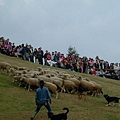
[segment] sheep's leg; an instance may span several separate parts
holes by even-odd
[[[64,89],[62,86],[61,91],[62,94],[64,90]]]
[[[9,69],[6,70],[7,74],[9,73]]]
[[[84,93],[84,102],[86,99],[86,94],[88,93],[84,92],[83,95]]]
[[[94,95],[93,91],[91,96],[93,97]]]
[[[86,101],[86,95],[84,95],[84,101]]]
[[[95,97],[98,96],[99,92],[99,90],[96,90],[95,93]]]
[[[62,92],[63,93],[67,92],[65,85],[64,87],[63,85]]]
[[[101,94],[100,90],[98,90],[98,94],[96,95],[100,95]]]
[[[66,92],[65,91],[65,86],[63,86],[61,92],[62,93]]]
[[[17,82],[17,79],[13,78],[12,82]]]
[[[82,97],[81,93],[78,93],[78,98],[81,99]]]
[[[92,96],[91,94],[92,97],[95,96],[95,91],[92,91]]]
[[[68,89],[67,87],[65,92],[66,92],[70,94],[69,90]]]
[[[30,83],[28,86],[28,91],[30,91]]]
[[[27,88],[27,84],[26,83],[24,88],[26,89]],[[28,88],[29,90],[29,85]]]
[[[76,91],[76,89],[74,88],[72,88],[71,94],[75,93]]]
[[[58,99],[58,91],[56,94],[56,99]]]
[[[15,82],[15,79],[13,78],[12,82]]]
[[[21,86],[22,83],[20,81],[18,86]]]
[[[73,94],[78,94],[78,91],[77,91]]]

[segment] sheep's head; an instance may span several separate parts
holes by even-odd
[[[31,75],[32,77],[36,77],[39,76],[35,73],[32,73]]]
[[[14,72],[15,71],[14,68],[10,68],[9,71],[10,72]]]
[[[50,78],[52,76],[50,74],[46,74],[46,77]]]
[[[83,79],[89,82],[92,81],[87,77]]]
[[[40,67],[36,68],[39,70],[37,71],[42,71],[42,68]]]
[[[79,82],[80,81],[82,80],[82,76],[80,74],[78,77]]]
[[[67,75],[63,75],[62,78],[63,79],[67,79]]]
[[[19,67],[16,65],[13,66],[14,69],[18,70]]]

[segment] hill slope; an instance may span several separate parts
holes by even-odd
[[[106,102],[102,95],[96,97],[92,97],[89,95],[87,95],[87,100],[83,102],[83,99],[78,99],[78,96],[65,93],[60,93],[59,95],[59,99],[56,100],[54,95],[52,95],[52,102],[51,106],[55,114],[63,112],[63,107],[68,107],[70,110],[68,117],[69,120],[94,120],[92,119],[99,120],[119,120],[120,118],[120,106],[116,105],[113,108],[112,106],[106,107]],[[35,91],[31,91],[29,92],[25,89],[22,87],[18,87],[17,84],[12,82],[12,76],[9,76],[0,71],[0,120],[30,120],[30,118],[34,111],[36,107],[34,100],[35,98]],[[119,96],[120,98],[120,81],[103,78],[86,74],[80,74],[84,77],[88,77],[92,80],[102,85],[104,94],[108,93],[109,95],[114,96]],[[12,65],[25,66],[30,68],[34,68],[34,69],[41,65],[37,64],[36,64],[16,58],[11,57],[0,54],[0,61],[5,61],[11,64]],[[36,119],[34,120],[47,120],[47,112],[45,108],[43,107],[36,117]],[[81,73],[76,73],[68,70],[64,70],[70,74],[79,74]],[[53,69],[57,69],[58,68],[50,67]],[[43,66],[41,67],[45,67],[47,66]],[[59,69],[57,70],[61,70],[63,69]]]

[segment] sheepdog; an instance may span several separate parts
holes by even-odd
[[[82,85],[79,85],[78,88],[78,98],[81,99],[82,97],[83,94],[84,96],[84,102],[86,99],[86,97],[88,89],[82,87]]]
[[[51,119],[49,120],[67,120],[67,115],[69,111],[69,109],[68,108],[64,108],[62,109],[67,111],[64,113],[57,114],[55,115],[52,113],[51,113],[47,116]]]
[[[113,106],[117,103],[119,103],[119,100],[120,98],[116,97],[108,96],[110,95],[106,94],[104,95],[103,95],[107,102],[107,105],[105,106],[109,106],[111,102],[112,104],[113,102]]]

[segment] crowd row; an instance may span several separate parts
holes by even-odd
[[[47,50],[44,52],[41,47],[37,49],[38,48],[34,48],[30,45],[26,44],[27,45],[22,44],[22,45],[15,46],[15,44],[10,42],[9,39],[5,40],[4,37],[1,37],[0,40],[0,53],[5,54],[10,56],[19,57],[24,60],[27,60],[31,62],[38,63],[42,65],[45,65],[52,66],[65,69],[69,69],[76,72],[91,74],[96,75],[103,77],[106,77],[114,79],[120,80],[120,68],[118,63],[110,63],[101,59],[100,59],[97,55],[95,59],[91,58],[87,58],[86,56],[80,57],[75,56],[77,55],[65,56],[66,55],[62,54],[61,53],[56,51],[51,53]]]

